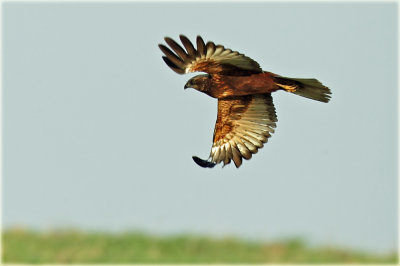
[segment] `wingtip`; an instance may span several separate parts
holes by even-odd
[[[196,164],[204,168],[213,168],[216,164],[212,162],[201,159],[200,158],[196,156],[192,156],[192,158]]]
[[[158,44],[158,46],[161,50],[164,49],[165,45],[161,44]]]
[[[188,39],[188,37],[186,35],[182,34],[180,34],[179,37],[180,39],[184,38],[182,39]]]

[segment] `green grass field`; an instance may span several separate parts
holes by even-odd
[[[158,237],[134,232],[117,234],[85,232],[71,230],[47,232],[37,232],[18,229],[11,229],[3,232],[3,263],[10,263],[270,263],[379,263],[396,263],[398,257],[395,253],[384,255],[376,255],[330,247],[312,248],[302,241],[297,239],[270,243],[251,242],[233,238],[225,238],[215,239],[204,237],[186,235],[166,237]]]

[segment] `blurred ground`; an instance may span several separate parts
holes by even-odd
[[[116,234],[96,232],[87,232],[71,230],[40,232],[21,229],[8,229],[3,232],[3,263],[10,263],[270,263],[354,263],[397,263],[397,257],[395,253],[383,255],[372,254],[348,250],[343,248],[335,247],[311,247],[299,239],[295,239],[266,243],[246,241],[234,238],[222,238],[216,239],[198,236],[184,235],[161,237],[135,232],[129,232]]]

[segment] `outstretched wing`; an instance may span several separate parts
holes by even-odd
[[[196,40],[197,50],[186,36],[180,34],[180,39],[186,51],[177,43],[172,39],[168,37],[165,37],[165,42],[172,48],[173,52],[167,47],[159,43],[159,47],[164,54],[163,58],[167,65],[178,74],[182,74],[192,72],[205,72],[211,74],[221,74],[240,75],[263,72],[262,70],[257,62],[246,56],[230,49],[226,49],[221,45],[216,45],[212,42],[208,42],[205,44],[202,38],[198,35]]]
[[[203,167],[212,167],[222,162],[226,165],[233,160],[237,169],[242,163],[242,158],[249,159],[263,146],[274,131],[277,119],[272,99],[271,94],[259,94],[225,98],[218,100],[218,112],[217,119],[214,131],[213,144],[209,159],[206,161],[194,156],[193,158],[196,163]]]

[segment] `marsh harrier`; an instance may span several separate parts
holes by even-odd
[[[179,74],[183,74],[191,72],[204,72],[208,74],[198,75],[188,80],[184,88],[193,88],[210,96],[218,99],[218,109],[210,157],[206,161],[193,155],[193,159],[199,166],[211,168],[223,161],[224,166],[232,160],[237,168],[242,164],[242,158],[249,159],[265,144],[276,126],[277,119],[271,93],[279,90],[284,91],[322,102],[329,102],[331,93],[329,89],[316,79],[284,77],[261,69],[258,63],[245,55],[228,49],[221,45],[216,45],[212,42],[205,43],[201,37],[197,35],[196,48],[185,35],[179,35],[184,48],[168,36],[164,39],[171,49],[159,43],[159,47],[164,54],[163,59],[172,70]]]

